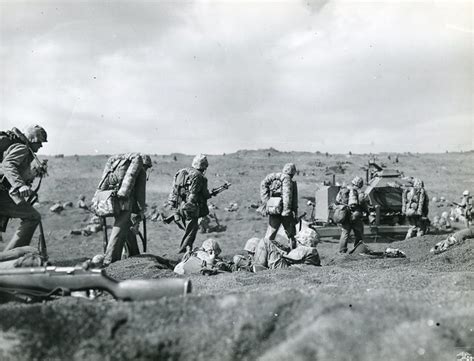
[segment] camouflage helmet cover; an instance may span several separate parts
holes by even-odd
[[[305,228],[299,232],[295,237],[298,242],[299,243],[304,246],[309,247],[315,247],[320,241],[320,239],[318,233],[314,230],[310,228]]]
[[[351,183],[358,188],[361,188],[363,186],[364,182],[362,178],[358,176],[354,177]]]
[[[195,156],[192,162],[192,167],[196,169],[207,169],[209,164],[207,159],[206,155],[202,154],[199,154]]]
[[[294,163],[288,163],[284,165],[282,172],[291,176],[295,175],[297,171]]]
[[[248,239],[245,245],[244,250],[248,252],[255,253],[257,246],[260,240],[259,238],[255,237]]]
[[[210,239],[206,239],[202,244],[201,248],[205,251],[209,253],[211,251],[213,251],[216,256],[220,254],[221,253],[221,249],[218,243],[215,239],[209,238]]]
[[[36,142],[40,142],[42,143],[47,142],[47,133],[44,128],[38,125],[30,125],[25,129],[24,133],[29,142],[36,143]]]
[[[141,154],[141,156],[143,163],[144,167],[146,167],[151,168],[153,164],[150,156],[146,154]]]

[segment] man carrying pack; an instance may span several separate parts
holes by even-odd
[[[274,241],[280,226],[283,225],[285,231],[290,243],[292,249],[296,247],[296,239],[295,241],[298,205],[298,198],[297,183],[292,179],[296,173],[296,166],[292,163],[287,163],[283,168],[282,172],[272,173],[266,176],[261,183],[260,190],[260,195],[262,203],[262,215],[269,215],[269,222],[265,238]]]
[[[121,259],[122,252],[125,244],[127,248],[129,256],[133,256],[140,253],[137,243],[136,235],[131,231],[132,224],[132,214],[138,215],[135,218],[143,219],[145,210],[146,188],[147,175],[146,171],[152,167],[152,164],[150,156],[137,153],[130,153],[116,155],[109,158],[105,167],[103,175],[98,187],[99,190],[116,190],[118,209],[114,215],[114,224],[105,253],[103,265],[106,266]]]
[[[428,198],[425,190],[423,181],[416,178],[413,181],[413,186],[408,190],[404,190],[402,201],[403,199],[402,210],[404,214],[405,214],[410,225],[410,227],[407,232],[405,240],[415,236],[419,237],[424,235],[426,231],[426,222],[428,214]]]
[[[363,178],[356,176],[352,181],[350,186],[341,188],[336,197],[336,204],[345,207],[347,212],[339,224],[341,228],[341,233],[339,245],[339,253],[346,253],[350,232],[353,231],[355,239],[354,250],[361,241],[362,243],[363,237],[364,227],[362,219],[363,205],[363,195],[358,195],[363,185]]]
[[[191,168],[185,168],[178,171],[175,176],[172,190],[168,198],[168,204],[176,211],[175,216],[178,220],[182,220],[185,227],[185,232],[181,241],[179,253],[185,253],[188,247],[192,249],[199,228],[198,219],[206,216],[210,213],[207,203],[208,199],[217,194],[217,192],[210,192],[208,189],[208,181],[205,174],[209,164],[206,156],[202,154],[198,154],[193,159]]]
[[[28,198],[32,196],[34,192],[31,187],[33,181],[35,177],[44,175],[46,171],[44,165],[32,168],[31,163],[37,159],[35,155],[42,146],[43,142],[47,142],[47,133],[41,126],[37,125],[26,127],[24,134],[15,128],[12,131],[0,133],[2,148],[8,145],[8,149],[0,149],[0,155],[2,162],[2,168],[0,176],[0,218],[4,220],[11,218],[17,218],[21,219],[20,224],[9,244],[5,247],[4,251],[19,247],[28,246],[37,227],[41,220],[41,216],[28,201]]]

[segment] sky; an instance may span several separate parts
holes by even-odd
[[[39,124],[47,128],[49,141],[40,152],[46,154],[106,154],[139,151],[153,154],[186,153],[221,154],[243,149],[275,148],[286,151],[319,151],[335,153],[420,152],[442,152],[474,149],[473,108],[474,54],[473,3],[469,1],[236,1],[38,1],[0,0],[0,130]]]

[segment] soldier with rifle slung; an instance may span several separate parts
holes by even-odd
[[[173,217],[175,221],[185,232],[181,241],[179,253],[185,253],[188,247],[192,249],[199,228],[198,219],[209,214],[209,209],[206,201],[230,186],[228,182],[222,186],[211,191],[208,188],[208,181],[205,174],[209,164],[206,156],[202,154],[197,154],[193,160],[191,168],[184,168],[178,171],[174,178],[172,190],[168,198],[168,203],[175,211],[174,216],[164,220],[167,223],[171,222]]]
[[[6,149],[1,149],[0,157],[2,161],[2,168],[0,176],[1,183],[0,188],[0,219],[2,224],[1,231],[5,231],[6,225],[9,218],[21,218],[20,225],[9,243],[4,250],[10,250],[15,248],[29,245],[36,229],[41,223],[41,214],[33,208],[32,204],[37,193],[32,188],[32,183],[35,177],[42,177],[46,172],[46,163],[38,160],[36,154],[44,142],[47,142],[47,134],[43,127],[37,125],[26,128],[24,134],[14,127],[12,131],[4,132],[0,134],[2,146],[9,145]],[[34,160],[38,163],[36,167],[30,166]]]

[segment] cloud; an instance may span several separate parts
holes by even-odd
[[[51,140],[43,151],[54,153],[90,153],[92,148],[107,153],[138,150],[154,153],[185,152],[228,152],[238,149],[272,146],[282,149],[345,151],[350,147],[353,151],[418,150],[437,151],[440,144],[456,149],[473,147],[465,129],[472,129],[472,35],[467,30],[472,28],[472,4],[407,3],[299,2],[213,2],[201,1],[181,3],[139,2],[52,2],[24,3],[8,1],[1,3],[0,87],[1,91],[0,112],[3,128],[39,121],[48,128]],[[421,139],[421,133],[429,134],[430,140]]]

